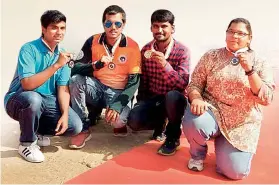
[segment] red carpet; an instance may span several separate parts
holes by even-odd
[[[186,164],[189,158],[189,146],[185,138],[181,138],[182,144],[182,148],[177,152],[175,156],[160,156],[156,154],[157,148],[161,145],[156,142],[149,142],[139,147],[133,149],[116,157],[109,161],[74,178],[66,183],[69,184],[92,184],[96,183],[101,184],[153,184],[176,184],[181,183],[186,184],[190,183],[192,184],[199,183],[206,184],[229,183],[252,184],[279,184],[279,144],[277,144],[279,125],[276,114],[279,109],[279,100],[278,91],[276,91],[276,96],[274,102],[269,106],[265,108],[264,115],[264,119],[261,131],[260,139],[257,152],[252,162],[251,173],[246,179],[237,181],[231,181],[219,175],[215,172],[215,157],[213,145],[213,142],[209,142],[209,153],[205,162],[205,170],[202,172],[192,172],[186,168]]]

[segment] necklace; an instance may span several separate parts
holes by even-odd
[[[228,51],[234,55],[231,60],[230,63],[234,66],[238,65],[240,61],[239,60],[238,56],[236,56],[240,53],[242,53],[248,51],[249,48],[248,47],[242,48],[234,52],[230,51],[226,46],[227,51]]]
[[[165,59],[169,58],[169,56],[173,47],[174,43],[174,39],[172,37],[171,40],[167,47],[166,51],[164,55]],[[150,59],[152,55],[152,52],[155,51],[154,46],[154,45],[156,41],[157,40],[154,40],[151,45],[151,50],[149,50],[145,51],[144,56],[146,59]]]
[[[111,71],[112,70],[115,68],[115,63],[113,63],[113,60],[115,51],[121,40],[121,35],[114,44],[111,50],[111,53],[107,45],[105,44],[103,43],[105,42],[102,43],[108,57],[109,56],[111,58],[111,62],[109,62],[108,67]]]

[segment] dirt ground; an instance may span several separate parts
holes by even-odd
[[[98,124],[92,127],[92,139],[86,143],[86,146],[80,150],[72,150],[68,148],[69,137],[51,137],[51,146],[41,148],[46,158],[45,162],[39,163],[30,163],[21,158],[17,152],[17,150],[1,151],[1,184],[61,184],[82,173],[101,164],[114,157],[120,154],[146,142],[152,133],[151,131],[146,131],[138,133],[132,133],[129,129],[129,136],[120,138],[113,136],[111,126],[105,124],[103,120],[100,120]]]

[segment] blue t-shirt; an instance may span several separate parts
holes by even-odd
[[[24,91],[21,85],[20,80],[24,78],[29,77],[43,71],[52,65],[57,61],[59,57],[59,53],[64,50],[57,46],[54,52],[51,52],[44,42],[43,42],[41,37],[39,39],[29,42],[23,45],[19,53],[18,61],[14,77],[10,85],[9,89],[4,98],[4,103],[5,107],[10,97],[14,95],[17,92]],[[37,88],[32,90],[39,93],[43,95],[56,95],[57,86],[63,86],[68,85],[70,76],[70,69],[68,65],[64,65],[64,66],[55,72],[47,81]]]

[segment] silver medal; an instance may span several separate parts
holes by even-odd
[[[231,60],[231,64],[235,66],[239,64],[239,59],[237,57],[233,57]]]
[[[75,64],[74,60],[71,59],[68,63],[69,68],[73,68]]]

